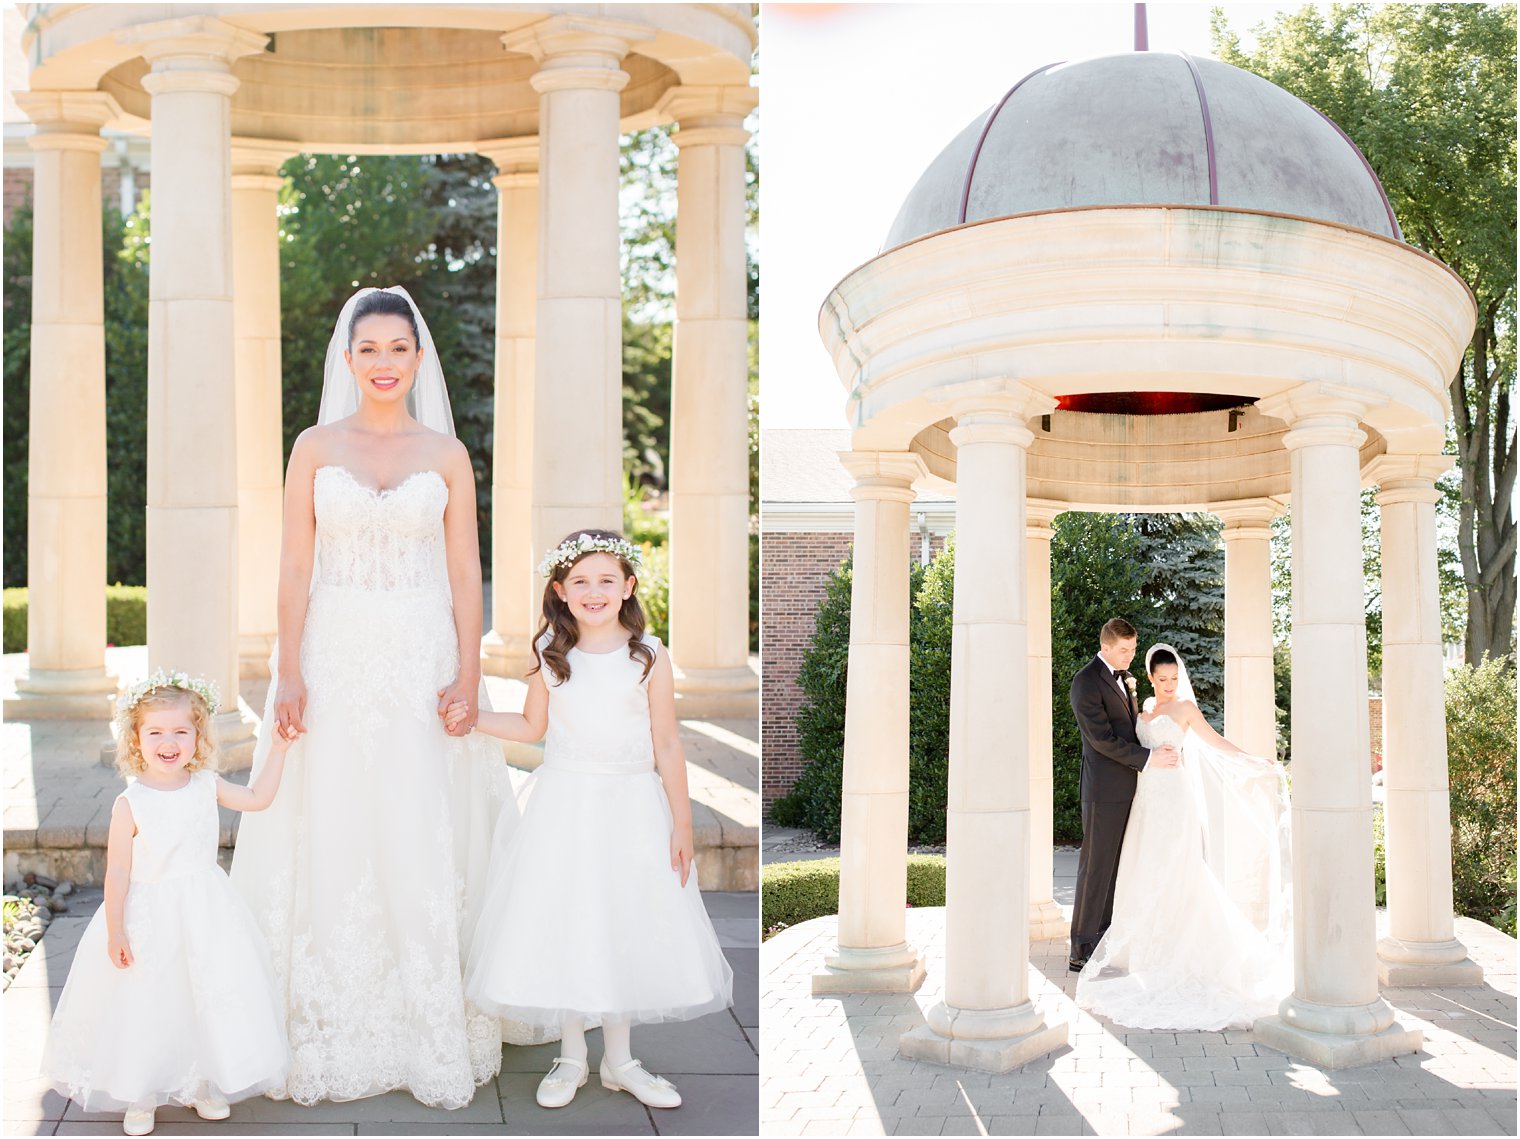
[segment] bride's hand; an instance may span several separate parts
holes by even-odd
[[[303,679],[298,675],[282,675],[277,678],[274,704],[278,730],[285,739],[292,740],[305,733],[304,712],[307,694]]]
[[[680,873],[680,883],[684,887],[688,880],[693,865],[694,853],[694,841],[690,827],[677,827],[672,832],[670,844],[671,868]]]
[[[464,736],[474,729],[478,713],[478,681],[474,683],[461,677],[456,679],[450,686],[440,692],[439,697],[438,712],[445,722],[445,731],[452,736]],[[463,716],[451,714],[450,706],[462,702],[465,710]]]

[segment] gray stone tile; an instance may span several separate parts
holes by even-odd
[[[650,1115],[657,1133],[664,1135],[758,1135],[758,1085],[754,1077],[718,1075],[689,1075],[681,1078],[678,1085],[683,1101],[681,1108],[669,1110],[650,1110]]]
[[[1267,1135],[1358,1135],[1364,1133],[1348,1112],[1283,1111],[1266,1114]]]
[[[420,1103],[409,1094],[401,1091],[340,1103],[325,1101],[308,1107],[289,1100],[274,1100],[258,1096],[233,1105],[233,1119],[261,1123],[285,1123],[306,1125],[321,1122],[356,1124],[361,1123],[453,1124],[502,1122],[500,1102],[491,1083],[478,1088],[470,1104],[456,1111],[429,1107]]]
[[[157,1121],[153,1135],[212,1135],[235,1134],[260,1135],[355,1135],[355,1125],[332,1122],[309,1124],[259,1124],[197,1121],[193,1123],[174,1121]],[[95,1121],[63,1122],[58,1125],[57,1135],[122,1135],[120,1115],[112,1122]]]
[[[456,1136],[481,1135],[525,1135],[529,1133],[524,1125],[501,1123],[450,1124],[390,1123],[359,1123],[356,1130],[357,1135],[433,1135]]]
[[[758,1058],[728,1011],[724,1010],[693,1021],[636,1026],[632,1032],[632,1050],[649,1071],[675,1079],[680,1074],[724,1074],[757,1076]],[[599,1062],[600,1048],[593,1048],[593,1063]]]
[[[536,1104],[534,1097],[541,1075],[514,1074],[498,1077],[502,1110],[509,1127],[523,1127],[528,1134],[562,1135],[599,1135],[603,1134],[646,1135],[656,1134],[649,1110],[628,1094],[604,1090],[594,1074],[569,1106],[558,1109],[543,1109]]]
[[[5,1115],[3,1122],[3,1133],[8,1136],[15,1135],[52,1135],[58,1125],[58,1119],[34,1119]]]

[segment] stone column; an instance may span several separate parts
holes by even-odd
[[[533,450],[533,551],[548,550],[574,528],[622,528],[621,286],[619,214],[619,93],[629,80],[620,65],[635,40],[652,37],[652,33],[618,21],[578,15],[556,15],[501,37],[506,50],[531,54],[541,65],[530,81],[540,96],[539,234]]]
[[[278,170],[292,152],[242,144],[232,151],[231,190],[234,354],[237,443],[238,568],[238,648],[240,677],[265,677],[277,630],[277,593],[282,532],[284,451],[283,447],[278,195],[284,181]]]
[[[847,452],[839,457],[854,479],[855,523],[841,825],[838,948],[813,979],[812,992],[915,991],[924,979],[924,967],[906,939],[906,860],[909,776],[909,508],[916,495],[912,484],[926,472],[920,459],[911,453]]]
[[[497,240],[496,340],[492,477],[491,626],[483,639],[482,668],[492,675],[520,677],[532,666],[531,639],[540,617],[541,585],[535,570],[542,551],[535,551],[533,527],[534,401],[539,222],[538,139],[525,137],[482,146],[479,151],[497,165],[498,175],[492,180],[499,193]]]
[[[1274,688],[1270,532],[1271,519],[1279,512],[1279,505],[1268,498],[1216,505],[1210,509],[1224,521],[1222,536],[1225,553],[1225,737],[1249,753],[1269,759],[1276,757],[1276,721]]]
[[[1260,403],[1260,410],[1289,424],[1284,443],[1290,452],[1293,517],[1292,673],[1294,952],[1294,989],[1276,1015],[1255,1021],[1257,1041],[1324,1068],[1342,1068],[1418,1051],[1422,1033],[1395,1022],[1393,1008],[1379,995],[1376,961],[1365,624],[1360,539],[1360,447],[1366,437],[1358,425],[1371,400],[1358,390],[1311,382]]]
[[[1385,455],[1376,462],[1382,537],[1384,756],[1388,936],[1378,943],[1378,977],[1386,985],[1423,988],[1482,984],[1483,973],[1454,934],[1443,658],[1441,646],[1435,505],[1439,497],[1434,481],[1454,460],[1440,455]]]
[[[957,519],[948,806],[944,1000],[928,1011],[927,1024],[900,1037],[903,1056],[996,1072],[1007,1071],[1066,1044],[1067,1024],[1050,1024],[1029,998],[1029,863],[1031,846],[1025,509],[1027,449],[1033,438],[1026,419],[1052,410],[1055,402],[1013,381],[977,382],[947,393],[957,425],[949,435],[957,450]]]
[[[6,718],[110,718],[117,682],[105,667],[107,503],[106,414],[102,257],[101,128],[120,114],[112,99],[97,92],[16,92],[17,103],[37,127],[29,142],[36,155],[33,190],[34,214],[27,510],[28,526],[27,672],[17,679],[17,696],[4,702]]]
[[[758,707],[758,679],[748,662],[749,630],[748,563],[749,502],[748,423],[748,328],[746,290],[745,117],[757,102],[758,92],[750,87],[680,88],[662,102],[662,111],[679,122],[674,140],[679,149],[675,319],[671,419],[670,493],[671,503],[671,651],[684,716],[754,716]]]
[[[1051,613],[1051,562],[1052,522],[1059,509],[1054,503],[1028,503],[1026,509],[1028,680],[1029,794],[1030,806],[1029,909],[1030,941],[1068,937],[1069,924],[1053,897],[1053,733]]]
[[[153,255],[150,272],[147,526],[149,668],[179,669],[216,682],[224,700],[216,722],[224,767],[245,766],[251,759],[254,719],[240,711],[238,700],[238,484],[231,220],[230,101],[239,83],[230,70],[235,59],[261,51],[268,39],[204,15],[140,27],[132,32],[152,70],[141,81],[152,98]]]

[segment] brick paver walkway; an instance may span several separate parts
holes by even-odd
[[[1516,941],[1484,925],[1459,918],[1457,933],[1486,973],[1483,987],[1427,990],[1387,989],[1383,993],[1404,1018],[1425,1030],[1421,1053],[1350,1070],[1324,1072],[1256,1043],[1251,1032],[1132,1032],[1079,1010],[1073,1000],[1076,978],[1066,972],[1066,941],[1044,941],[1031,947],[1031,994],[1050,1017],[1071,1024],[1070,1047],[1006,1075],[992,1076],[899,1058],[897,1037],[924,1022],[923,1011],[940,999],[943,974],[943,909],[914,909],[908,915],[908,937],[925,955],[929,978],[917,994],[866,994],[814,999],[809,979],[836,938],[837,918],[821,918],[784,931],[761,947],[763,1040],[761,1126],[765,1135],[1188,1134],[1360,1134],[1375,1135],[1516,1134]]]

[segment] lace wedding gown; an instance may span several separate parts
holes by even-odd
[[[1112,923],[1078,979],[1076,998],[1080,1006],[1127,1027],[1156,1030],[1210,1030],[1249,1026],[1257,1017],[1272,1015],[1292,988],[1292,946],[1290,934],[1287,801],[1281,769],[1248,756],[1225,755],[1163,714],[1137,722],[1142,746],[1177,745],[1184,756],[1179,768],[1142,770],[1124,838],[1116,885]]]
[[[437,714],[438,691],[454,680],[460,663],[444,554],[443,515],[449,491],[440,473],[422,470],[385,492],[365,486],[342,466],[323,466],[315,472],[313,490],[318,555],[300,649],[307,732],[290,749],[281,790],[269,810],[242,818],[232,874],[266,937],[288,1020],[291,1065],[286,1091],[295,1101],[348,1100],[404,1087],[425,1104],[457,1109],[500,1069],[501,1025],[466,1002],[462,985],[463,956],[470,944],[496,823],[510,830],[517,811],[499,745],[482,734],[448,737]],[[272,685],[263,723],[274,724]],[[268,745],[255,754],[256,775]]]

